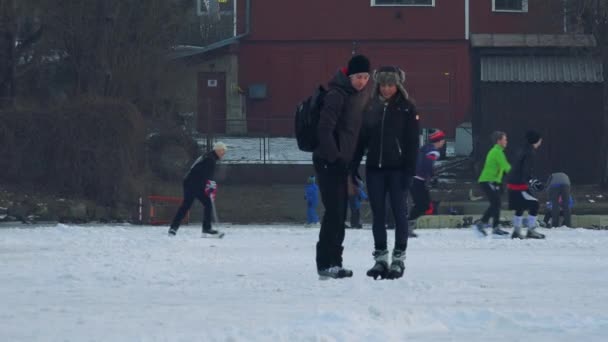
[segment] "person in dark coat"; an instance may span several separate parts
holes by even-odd
[[[362,227],[360,209],[361,211],[361,202],[368,199],[368,197],[364,190],[364,185],[362,181],[358,179],[358,183],[352,195],[349,195],[349,205],[351,214],[350,219],[350,228],[357,229],[361,229]]]
[[[546,226],[551,227],[558,227],[560,215],[564,217],[563,224],[568,227],[572,227],[571,218],[571,210],[574,204],[574,201],[570,192],[571,184],[569,176],[565,173],[561,172],[557,172],[550,175],[546,183],[548,197],[547,208],[549,212],[549,215],[545,215],[544,221]],[[551,225],[549,225],[549,218],[551,218]]]
[[[319,223],[319,218],[317,213],[318,199],[318,187],[316,183],[316,179],[313,175],[308,178],[308,183],[305,189],[305,199],[307,203],[307,226],[311,226]]]
[[[348,197],[348,166],[352,160],[356,146],[362,119],[362,114],[369,97],[366,86],[369,80],[370,62],[365,56],[358,55],[351,57],[347,68],[340,69],[329,83],[329,88],[322,105],[317,129],[319,142],[317,149],[313,153],[313,162],[325,211],[322,221],[316,248],[316,259],[317,271],[320,279],[352,277],[352,271],[343,267],[343,246]]]
[[[434,169],[435,162],[439,159],[440,155],[439,151],[445,144],[445,133],[440,130],[436,130],[428,136],[429,142],[421,148],[418,154],[416,168],[416,174],[413,179],[412,186],[410,190],[414,205],[410,213],[409,220],[410,237],[417,237],[413,230],[416,225],[416,220],[421,216],[425,215],[428,211],[432,212],[433,206],[430,195],[429,184],[432,178],[435,174]]]
[[[376,264],[367,272],[368,276],[375,278],[400,278],[403,274],[408,238],[407,204],[406,195],[416,168],[416,161],[419,144],[419,126],[416,108],[404,87],[405,73],[397,67],[387,66],[378,69],[373,77],[376,83],[373,100],[365,114],[356,153],[350,168],[354,177],[362,157],[366,153],[366,180],[369,198],[373,216],[374,257]],[[387,246],[387,231],[385,225],[385,198],[388,193],[395,222],[395,239],[390,268],[388,263],[389,257]]]
[[[213,150],[199,157],[193,164],[183,180],[183,200],[171,224],[168,234],[171,236],[175,236],[179,228],[180,224],[192,205],[196,198],[204,205],[204,213],[202,225],[203,236],[215,236],[221,233],[211,228],[211,223],[213,204],[217,191],[217,183],[213,181],[216,162],[225,156],[226,149],[226,144],[219,142],[213,145]]]
[[[543,184],[535,177],[534,166],[536,151],[542,143],[542,136],[537,132],[529,130],[526,134],[526,140],[524,146],[519,150],[513,163],[511,172],[509,174],[507,187],[509,199],[509,210],[515,210],[513,221],[514,230],[511,237],[520,239],[527,238],[540,239],[544,239],[546,236],[536,231],[538,225],[537,220],[537,216],[539,209],[539,201],[533,194],[543,190]],[[528,211],[527,223],[528,227],[527,233],[525,237],[521,234],[521,231],[524,211]]]

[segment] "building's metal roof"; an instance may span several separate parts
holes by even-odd
[[[471,46],[474,48],[491,48],[512,47],[535,48],[566,48],[571,47],[588,48],[596,46],[596,40],[592,35],[580,34],[471,34]]]
[[[599,83],[603,82],[602,65],[600,61],[591,57],[579,56],[486,56],[481,58],[481,81],[486,82],[540,82],[547,83],[552,82],[575,83]]]

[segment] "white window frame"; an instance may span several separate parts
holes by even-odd
[[[435,4],[436,0],[430,0],[433,2],[429,5],[419,4],[376,4],[376,0],[370,0],[370,3],[371,7],[435,7]]]
[[[528,11],[528,0],[521,0],[522,2],[522,10],[510,10],[496,9],[496,3],[495,5],[496,0],[492,0],[492,11],[494,12],[498,12],[517,13],[527,13]]]

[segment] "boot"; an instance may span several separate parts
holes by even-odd
[[[388,250],[384,249],[385,250],[375,250],[372,255],[373,255],[375,261],[375,265],[367,271],[367,276],[371,277],[375,280],[378,278],[383,279],[387,278],[388,273],[389,269],[388,262],[388,256],[389,258]]]
[[[498,227],[494,227],[492,231],[493,237],[498,237],[502,238],[504,237],[508,237],[509,233],[507,231],[503,230]]]
[[[203,229],[202,233],[202,237],[205,238],[223,238],[224,234],[223,232],[220,232],[211,228],[207,228],[209,229]]]
[[[400,250],[394,249],[392,256],[392,262],[389,271],[388,275],[388,279],[397,279],[402,277],[404,272],[405,267],[404,263],[406,255],[404,250]]]
[[[515,226],[511,236],[511,239],[525,239],[524,235],[522,234],[521,233],[521,226]]]
[[[175,236],[177,232],[178,228],[179,227],[171,226],[168,232],[168,235],[171,236]]]
[[[343,278],[352,277],[353,274],[351,270],[348,270],[343,268],[339,266],[333,266],[326,269],[324,269],[318,270],[319,279],[322,280],[335,279],[339,279]]]
[[[484,223],[480,221],[473,226],[473,228],[476,234],[481,237],[486,237],[487,235],[487,233],[484,228],[485,224]]]
[[[526,236],[526,238],[531,239],[545,239],[545,235],[538,232],[537,232],[535,228],[533,229],[528,229]]]

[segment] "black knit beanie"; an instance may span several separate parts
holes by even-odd
[[[347,76],[348,76],[359,73],[369,73],[370,71],[370,62],[368,58],[362,55],[356,55],[351,58],[349,62],[348,61]]]
[[[533,145],[539,142],[541,138],[541,134],[535,131],[531,130],[529,131],[527,131],[525,135],[526,137],[526,139],[529,144]]]

